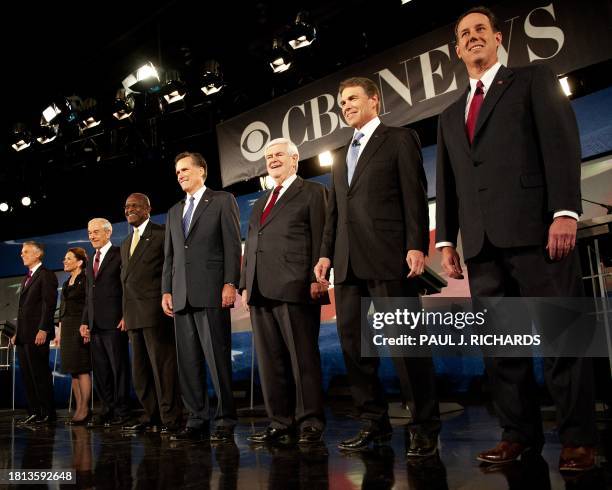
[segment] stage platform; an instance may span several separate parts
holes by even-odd
[[[246,439],[249,434],[266,426],[266,419],[242,419],[236,429],[235,444],[175,443],[157,433],[126,435],[116,429],[90,429],[65,425],[68,413],[63,409],[55,426],[30,429],[16,426],[14,422],[23,412],[0,411],[0,468],[10,469],[75,470],[77,485],[50,483],[47,488],[156,489],[218,488],[225,489],[382,489],[432,490],[453,489],[469,490],[492,489],[546,490],[569,489],[595,490],[612,488],[612,438],[610,427],[599,423],[601,441],[598,468],[580,477],[564,478],[556,468],[561,447],[554,432],[553,422],[546,422],[546,443],[541,458],[529,463],[519,462],[499,468],[480,466],[474,457],[476,453],[495,444],[499,433],[495,419],[483,405],[469,405],[464,410],[443,416],[439,456],[420,461],[407,461],[405,457],[405,419],[393,419],[394,433],[391,443],[363,453],[341,454],[336,447],[337,442],[357,432],[357,422],[343,415],[346,404],[334,403],[327,411],[328,423],[323,446],[306,449],[276,446],[253,448]],[[45,488],[44,484],[31,488]]]

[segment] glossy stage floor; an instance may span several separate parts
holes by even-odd
[[[266,419],[241,419],[236,431],[235,443],[212,446],[208,443],[174,443],[156,433],[127,435],[115,429],[88,429],[82,426],[72,427],[61,420],[67,417],[66,411],[59,411],[60,421],[52,427],[24,428],[16,426],[13,421],[24,413],[0,412],[0,469],[73,469],[76,474],[76,485],[50,483],[47,488],[152,489],[194,488],[233,489],[385,489],[389,488],[414,490],[471,489],[574,489],[595,490],[612,488],[612,462],[610,428],[600,424],[601,444],[598,468],[579,477],[564,478],[557,469],[560,445],[550,422],[546,424],[546,442],[541,459],[498,467],[482,467],[473,459],[476,453],[495,444],[499,433],[495,420],[483,406],[475,405],[443,417],[439,456],[420,461],[407,461],[405,457],[405,437],[401,419],[393,420],[394,434],[391,443],[362,453],[342,454],[335,448],[338,442],[356,432],[358,426],[355,421],[338,414],[339,410],[328,410],[328,423],[324,446],[308,449],[293,447],[274,447],[252,448],[246,439],[247,435],[266,426]],[[46,488],[39,484],[31,488]]]

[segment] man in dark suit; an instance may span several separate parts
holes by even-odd
[[[253,442],[264,443],[286,440],[292,442],[296,426],[300,431],[299,444],[320,443],[324,424],[322,382],[318,341],[320,322],[321,298],[328,300],[326,287],[318,283],[312,270],[318,259],[325,217],[326,189],[321,184],[305,181],[296,174],[299,158],[297,147],[288,139],[280,138],[268,142],[264,152],[269,176],[273,178],[276,185],[274,190],[265,194],[254,205],[250,220],[240,283],[243,303],[250,313],[264,399],[270,423],[265,430],[247,438]]]
[[[462,15],[456,24],[457,54],[465,63],[471,84],[458,100],[440,115],[437,158],[437,247],[441,249],[443,270],[452,278],[462,278],[462,270],[455,245],[461,229],[464,257],[468,268],[471,293],[473,297],[523,296],[582,296],[582,285],[578,257],[574,249],[578,215],[581,211],[580,192],[580,147],[575,116],[554,75],[544,64],[510,69],[499,64],[497,52],[502,36],[493,13],[485,8],[475,8]],[[485,358],[494,403],[503,429],[502,441],[494,448],[479,454],[478,459],[487,463],[507,463],[530,451],[540,452],[544,440],[531,358]],[[545,359],[545,377],[558,409],[560,436],[564,446],[559,463],[562,470],[583,470],[593,467],[595,435],[591,365],[586,359]]]
[[[132,369],[134,389],[144,409],[145,413],[137,423],[125,426],[123,430],[138,432],[148,430],[156,430],[157,425],[162,423],[162,432],[172,432],[178,429],[182,413],[178,384],[174,328],[171,319],[165,315],[161,307],[161,281],[164,258],[164,227],[150,221],[151,208],[149,198],[142,193],[134,193],[127,197],[125,205],[125,215],[133,230],[121,244],[121,278],[123,294],[123,325],[127,330],[132,346]]]
[[[88,262],[86,270],[87,284],[87,303],[83,313],[82,324],[80,328],[81,334],[87,343],[91,340],[91,345],[94,386],[103,404],[102,411],[91,420],[89,425],[120,426],[127,422],[129,415],[129,367],[128,340],[121,321],[122,317],[121,259],[119,247],[113,246],[110,240],[112,233],[112,224],[104,218],[94,218],[88,222],[88,237],[95,250],[94,259]]]
[[[341,83],[339,89],[343,116],[354,131],[352,141],[345,149],[346,161],[333,166],[331,189],[319,262],[314,271],[319,282],[327,284],[326,277],[332,264],[334,269],[337,322],[345,362],[353,397],[362,425],[359,435],[340,443],[339,448],[347,450],[365,449],[371,441],[386,440],[392,432],[388,417],[388,407],[378,375],[379,358],[361,356],[361,328],[368,323],[361,306],[361,298],[374,298],[419,296],[414,277],[423,273],[429,240],[427,187],[418,137],[411,129],[384,126],[378,117],[380,95],[377,85],[367,78],[352,78]],[[437,438],[440,426],[432,358],[393,357],[404,399],[412,398],[414,403],[413,420],[408,456],[429,456],[437,451]],[[385,305],[374,305],[381,310]]]
[[[55,338],[54,314],[57,301],[57,291],[58,283],[56,275],[41,264],[44,254],[44,245],[33,241],[27,241],[22,245],[21,257],[28,272],[22,284],[20,292],[16,334],[10,339],[17,347],[17,354],[25,388],[28,406],[28,416],[19,423],[30,425],[36,423],[53,423],[56,419],[56,414],[53,394],[52,373],[49,366],[49,342]]]
[[[214,191],[204,185],[207,173],[206,162],[200,153],[183,152],[175,158],[176,178],[187,197],[168,210],[165,239],[165,257],[162,280],[162,306],[165,313],[174,317],[176,336],[180,386],[184,404],[190,413],[185,429],[171,437],[175,440],[199,440],[209,435],[209,411],[204,360],[206,360],[218,399],[216,414],[216,430],[210,437],[212,441],[223,442],[233,440],[233,430],[237,421],[232,391],[231,344],[231,330],[230,309],[235,301],[237,284],[239,280],[241,248],[238,207],[235,198],[227,192]]]

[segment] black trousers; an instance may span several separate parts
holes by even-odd
[[[132,346],[132,376],[134,389],[145,411],[143,421],[155,423],[162,422],[166,425],[174,425],[179,423],[182,415],[182,406],[179,387],[174,333],[173,324],[169,322],[159,327],[146,328],[127,330]]]
[[[229,308],[194,308],[189,306],[174,315],[178,366],[180,386],[183,402],[189,413],[187,427],[200,428],[209,423],[209,401],[206,380],[205,360],[208,367],[218,400],[215,418],[217,425],[226,426],[234,426],[237,421],[232,389],[231,344],[231,322]]]
[[[320,354],[318,344],[320,325],[320,305],[288,303],[266,299],[258,295],[250,310],[259,371],[267,414],[271,421],[271,426],[277,428],[287,428],[296,424],[300,427],[312,426],[321,430],[325,427],[324,414]]]
[[[548,259],[544,247],[497,248],[485,239],[485,245],[477,256],[467,261],[470,288],[472,297],[583,297],[583,287],[577,250],[561,261],[553,263]],[[531,358],[497,358],[485,357],[485,365],[491,386],[492,400],[503,430],[502,439],[509,441],[538,446],[544,443],[540,408]],[[544,373],[547,386],[556,405],[559,434],[562,444],[576,446],[596,444],[592,363],[590,358],[564,358],[544,358]]]
[[[378,377],[379,357],[361,357],[361,325],[367,323],[367,309],[362,308],[361,298],[392,298],[417,296],[417,291],[410,280],[385,281],[381,280],[365,280],[355,277],[349,262],[349,270],[345,281],[335,285],[337,323],[342,350],[353,399],[360,418],[366,423],[376,423],[387,418],[388,406],[381,383]],[[400,383],[400,389],[404,400],[413,400],[413,422],[416,428],[420,427],[429,432],[438,432],[440,427],[438,398],[436,391],[434,367],[431,357],[414,358],[406,357],[392,357]]]
[[[126,334],[117,330],[106,330],[94,329],[91,338],[91,346],[94,387],[103,404],[102,414],[118,417],[125,417],[129,415],[129,361],[128,338]]]
[[[17,345],[17,354],[25,388],[29,414],[34,415],[47,416],[45,415],[55,416],[55,409],[53,392],[52,373],[49,364],[49,352],[50,354],[49,342],[39,346],[32,344],[23,344]]]

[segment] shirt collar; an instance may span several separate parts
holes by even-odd
[[[206,190],[206,186],[204,184],[201,188],[192,195],[188,194],[189,193],[186,194],[187,198],[187,202],[192,196],[196,201],[200,202],[199,201]]]
[[[296,179],[297,178],[297,174],[294,174],[292,175],[286,179],[285,179],[281,185],[284,188],[282,189],[287,189]]]
[[[368,140],[373,133],[380,124],[381,122],[378,116],[371,120],[366,123],[361,129],[355,129],[353,139],[357,133],[360,132],[365,136],[361,139],[365,139]]]
[[[497,73],[501,66],[501,62],[497,61],[494,65],[489,68],[480,78],[484,86],[483,91],[485,95],[492,84],[495,77]],[[479,79],[474,79],[470,78],[470,93],[475,93],[477,83]]]
[[[110,240],[107,243],[107,244],[100,248],[100,252],[101,256],[104,256],[112,246],[112,244]]]
[[[42,266],[42,262],[38,262],[35,266],[30,269],[31,275],[35,275],[33,274]]]
[[[142,223],[138,227],[134,227],[134,229],[138,229],[138,232],[139,236],[142,236],[144,232],[146,227],[148,224],[150,220],[150,218],[148,218]]]

